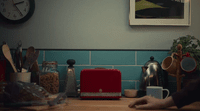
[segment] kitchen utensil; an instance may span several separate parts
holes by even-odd
[[[18,72],[21,72],[21,68],[20,63],[19,53],[17,49],[15,52],[15,59],[16,67]]]
[[[40,71],[37,59],[33,64],[31,68],[31,71],[36,72]],[[28,48],[27,51],[27,52],[31,52],[35,53],[35,48],[32,46]]]
[[[20,71],[21,71],[23,64],[22,49],[22,43],[20,42],[18,43],[19,51],[20,63]]]
[[[13,60],[11,55],[9,46],[6,44],[5,43],[2,47],[2,49],[3,53],[6,58],[10,63],[15,73],[17,72],[17,70],[15,66],[14,65]]]
[[[37,59],[39,55],[39,51],[38,49],[35,53],[31,52],[28,54],[28,58],[26,55],[26,60],[23,66],[22,72],[26,72],[29,68],[29,67],[33,66],[32,65]]]
[[[15,82],[19,81],[26,82],[30,83],[31,77],[31,72],[18,72],[14,73],[10,73],[10,80],[11,82]]]
[[[75,70],[73,65],[75,64],[75,60],[71,59],[69,59],[68,61],[67,59],[67,64],[69,64],[67,71],[66,82],[65,80],[66,86],[66,90],[65,88],[67,96],[78,96],[77,86],[76,81]]]
[[[160,65],[157,61],[155,61],[153,56],[151,56],[149,61],[142,67],[143,74],[142,75],[140,87],[140,90],[142,90],[146,91],[146,86],[163,86],[162,73],[163,73]]]
[[[37,59],[33,64],[31,68],[30,66],[30,70],[32,73],[31,78],[31,82],[36,82],[39,86],[39,76],[41,73],[38,63]],[[28,57],[28,54],[31,53],[35,53],[35,48],[32,46],[28,48],[26,53],[26,57]]]
[[[80,98],[83,99],[117,99],[121,98],[121,72],[117,69],[83,69],[80,74]]]
[[[28,57],[29,53],[35,52],[35,50],[33,46],[30,46],[27,50],[26,55],[24,56]]]
[[[16,67],[18,72],[22,72],[21,71],[23,64],[22,51],[22,44],[20,40],[18,43],[18,45],[15,52],[15,59]]]
[[[39,86],[39,76],[41,73],[38,63],[37,59],[33,64],[31,68],[30,66],[30,70],[32,73],[31,78],[31,82],[36,82]],[[30,53],[35,53],[35,48],[32,46],[31,46],[27,49],[26,54],[25,58],[26,56],[27,58]]]
[[[167,89],[163,89],[163,87],[157,86],[147,86],[147,90],[146,88],[147,92],[147,95],[150,96],[160,99],[163,99],[163,95],[163,91],[167,91],[167,95],[164,99],[166,99],[169,95],[169,90]]]
[[[137,93],[137,97],[142,97],[146,95],[146,87],[149,86],[160,86],[165,87],[167,83],[167,81],[165,81],[164,76],[163,70],[162,69],[160,65],[157,61],[155,61],[153,56],[151,56],[149,61],[145,63],[145,64],[142,68],[142,73],[140,81],[141,81],[140,84],[140,85],[139,89]]]
[[[31,46],[27,49],[25,57],[25,61],[26,59],[30,53],[36,52],[35,51],[35,50],[33,46]]]
[[[163,70],[165,70],[169,73],[171,74],[175,74],[176,76],[177,66],[177,62],[176,64],[177,60],[173,57],[175,53],[172,53],[172,55],[167,57],[163,60],[162,65],[161,65]]]
[[[124,93],[126,97],[128,97],[133,98],[137,96],[137,90],[133,89],[124,89]]]

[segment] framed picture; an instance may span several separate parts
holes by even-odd
[[[130,4],[129,23],[131,25],[161,25],[180,26],[190,26],[191,24],[191,0],[130,0]]]

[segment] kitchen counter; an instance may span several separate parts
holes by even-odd
[[[106,110],[111,111],[134,111],[137,109],[133,108],[130,108],[128,107],[129,103],[135,99],[136,98],[127,98],[123,97],[118,100],[82,100],[79,98],[68,98],[66,101],[66,103],[60,104],[55,106],[51,106],[51,107],[47,105],[43,106],[36,106],[22,107],[17,109],[15,108],[10,108],[2,107],[1,106],[0,111],[4,110],[19,111],[45,111],[49,110],[54,111],[83,111],[81,110],[88,111]],[[196,102],[189,105],[182,107],[184,108],[179,109],[179,111],[199,111],[200,109],[200,102]],[[176,106],[174,106],[166,109],[160,110],[155,110],[158,111],[173,111],[178,110]],[[140,110],[136,110],[138,111],[140,111]]]

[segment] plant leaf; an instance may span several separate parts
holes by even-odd
[[[192,44],[192,46],[195,50],[196,49],[198,45],[194,44]]]

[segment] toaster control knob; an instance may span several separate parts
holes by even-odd
[[[67,59],[67,64],[69,64],[68,68],[73,68],[74,66],[73,65],[75,64],[75,60],[71,59],[69,59],[68,61]]]
[[[99,92],[102,93],[102,89],[99,89]]]

